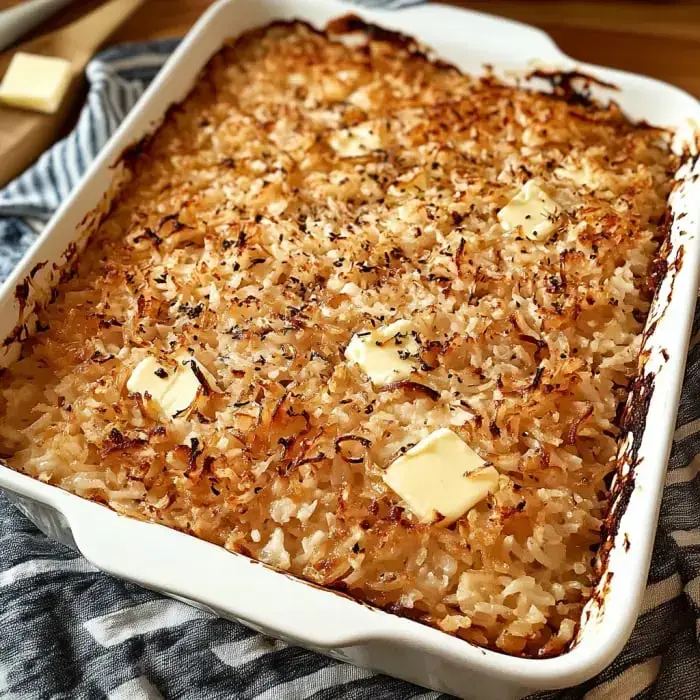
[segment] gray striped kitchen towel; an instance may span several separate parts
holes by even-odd
[[[161,698],[265,698],[373,700],[377,698],[438,698],[437,694],[269,639],[243,627],[99,573],[78,554],[47,539],[0,494],[0,698],[15,699],[36,698],[138,700]],[[700,314],[696,321],[646,597],[630,642],[611,666],[593,680],[574,689],[538,695],[542,699],[609,698],[700,700]],[[0,279],[5,278],[54,210],[143,91],[175,46],[175,40],[118,47],[101,53],[87,68],[90,92],[75,130],[0,194]]]

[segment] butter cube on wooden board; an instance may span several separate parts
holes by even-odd
[[[68,87],[72,76],[71,62],[65,59],[21,52],[16,52],[0,84],[0,102],[13,106],[45,113],[53,113],[57,111]]]

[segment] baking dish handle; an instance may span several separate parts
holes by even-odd
[[[49,536],[77,550],[93,565],[104,572],[170,596],[224,618],[237,620],[262,633],[304,646],[326,651],[355,645],[387,635],[395,625],[402,627],[404,620],[361,604],[340,594],[325,590],[216,545],[155,523],[141,522],[15,471],[0,462],[0,486],[18,508]]]
[[[65,493],[71,502],[62,509],[70,525],[77,547],[87,560],[102,571],[171,596],[225,618],[237,620],[262,633],[304,646],[325,650],[356,645],[387,633],[387,623],[391,626],[402,621],[331,591],[323,591],[299,579],[274,570],[242,555],[231,553],[223,548],[157,524],[140,522]]]

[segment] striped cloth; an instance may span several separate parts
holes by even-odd
[[[439,698],[438,694],[263,637],[243,627],[99,573],[75,552],[48,540],[0,494],[0,698],[41,698],[137,700],[160,698],[295,698],[366,700],[377,698]],[[541,699],[624,698],[699,700],[700,691],[700,313],[696,321],[647,592],[632,638],[615,662],[598,677],[576,688],[534,696]],[[35,166],[0,193],[0,279],[5,277],[150,81],[176,45],[175,40],[118,47],[101,53],[86,69],[91,91],[74,132],[39,159]]]

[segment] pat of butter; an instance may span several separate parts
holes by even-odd
[[[455,433],[443,427],[435,431],[393,462],[385,471],[383,477],[386,484],[403,499],[411,510],[425,523],[437,520],[446,525],[455,521],[480,501],[498,489],[499,475],[496,469],[489,465]]]
[[[336,132],[330,137],[329,142],[332,148],[342,157],[356,157],[368,155],[371,152],[382,148],[382,133],[383,125],[377,121],[367,121],[352,127],[341,129]]]
[[[370,331],[359,332],[353,336],[345,351],[345,356],[347,360],[359,366],[375,385],[385,385],[408,378],[421,365],[417,355],[419,345],[411,334],[411,323],[407,320],[399,320],[389,325]]]
[[[535,181],[529,180],[509,203],[498,214],[499,221],[504,230],[508,231],[520,226],[525,236],[532,240],[538,240],[550,234],[556,228],[553,220],[558,212],[558,206],[540,187]]]
[[[54,113],[60,105],[72,76],[71,63],[64,59],[19,52],[14,55],[0,85],[0,101],[9,105],[46,113]]]
[[[126,384],[127,390],[131,393],[138,393],[147,398],[146,394],[162,413],[168,416],[173,417],[190,407],[195,400],[202,385],[193,369],[193,362],[212,390],[217,391],[215,378],[199,363],[185,351],[176,355],[177,368],[163,366],[152,356],[145,357],[135,368]]]

